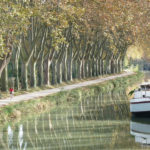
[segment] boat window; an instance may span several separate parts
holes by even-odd
[[[144,90],[145,90],[145,86],[143,85],[141,85],[141,89]]]
[[[141,90],[150,90],[150,85],[141,85]]]
[[[150,85],[147,85],[146,88],[148,90],[150,90]]]

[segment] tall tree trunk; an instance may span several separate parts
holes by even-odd
[[[121,63],[119,58],[118,60],[118,71],[120,74],[121,70]]]
[[[98,59],[96,59],[96,76],[100,75],[99,74],[99,69],[98,65],[99,65],[98,63]]]
[[[22,68],[21,66],[22,72],[22,88],[26,90],[28,90],[28,64],[26,63],[22,63]]]
[[[111,65],[112,61],[111,60],[107,60],[109,61],[108,64],[108,68],[110,75],[112,72],[112,63]]]
[[[35,88],[37,87],[37,80],[36,67],[36,61],[35,61],[31,63],[31,86]]]
[[[3,70],[1,78],[1,90],[4,91],[8,91],[8,69],[7,64]]]
[[[111,73],[114,74],[115,72],[115,64],[113,63],[115,63],[113,58],[111,61]]]
[[[121,63],[121,72],[123,70],[124,66],[124,58],[122,58]]]
[[[67,81],[67,68],[66,61],[64,61],[63,66],[63,81],[67,82],[65,81]]]
[[[71,81],[72,81],[72,77],[73,79],[72,74],[72,59],[70,59],[68,63],[68,80]]]
[[[90,59],[88,62],[88,76],[91,77],[92,77],[92,61]]]
[[[68,73],[68,80],[71,81],[72,81],[72,67],[73,55],[72,48],[72,44],[71,44],[69,49],[68,62],[68,71],[67,69]]]
[[[85,68],[84,66],[85,72],[85,77],[88,77],[88,64],[86,59],[85,61]]]
[[[75,60],[73,60],[73,63],[72,68],[73,66],[72,70],[72,74],[74,79],[78,78],[77,77],[77,61]]]
[[[114,72],[117,73],[118,73],[118,66],[117,59],[114,59],[115,68]]]
[[[85,76],[85,62],[86,61],[82,60],[82,77],[84,80]]]
[[[62,64],[59,60],[57,63],[57,81],[59,84],[62,83]]]
[[[21,89],[20,88],[19,74],[19,62],[21,47],[21,41],[22,43],[21,38],[20,39],[19,45],[16,49],[15,54],[15,60],[13,60],[14,62],[14,72],[13,72],[15,79],[15,83],[14,84],[16,85],[14,85],[17,90]]]
[[[47,86],[51,85],[50,84],[50,70],[51,60],[50,62],[49,58],[47,58],[44,64],[44,71],[45,69],[44,73],[45,71],[44,77],[45,81],[44,81]]]
[[[78,70],[78,79],[81,79],[82,77],[82,61],[80,59],[78,65],[79,65]]]
[[[106,60],[103,60],[103,62],[104,74],[108,75],[107,74],[107,68],[106,61],[108,60],[104,59]]]
[[[4,59],[0,59],[0,78],[3,71],[10,61],[10,60],[12,53],[8,53],[5,57]]]
[[[14,73],[15,79],[15,86],[18,91],[20,88],[19,82],[20,84],[19,79],[19,66],[18,62],[19,64],[19,60],[20,59],[16,58],[15,63]]]
[[[63,79],[66,83],[67,79],[67,49],[65,52],[63,64]]]
[[[42,86],[44,85],[44,72],[43,65],[44,61],[42,56],[39,66],[39,73],[40,71],[39,76],[39,85]]]
[[[98,59],[98,67],[99,75],[103,74],[102,73],[101,64],[101,59]]]
[[[92,59],[92,77],[96,76],[95,75],[95,61],[96,60]]]
[[[101,71],[102,75],[106,74],[104,72],[104,60],[102,58],[101,63]]]
[[[56,77],[56,60],[53,60],[52,65],[52,82],[53,86],[55,84],[57,84]]]

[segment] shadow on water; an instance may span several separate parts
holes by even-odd
[[[130,130],[131,136],[132,134],[135,138],[135,142],[137,143],[140,143],[142,147],[146,147],[150,148],[150,118],[144,117],[132,117],[132,118],[130,122]]]
[[[108,91],[104,93],[100,92],[95,93],[94,96],[82,97],[78,101],[71,103],[69,100],[68,105],[61,104],[55,109],[49,112],[42,114],[38,117],[33,118],[16,125],[12,126],[2,127],[0,129],[0,150],[31,150],[29,149],[38,150],[52,150],[50,149],[59,150],[81,150],[118,149],[122,149],[141,148],[140,144],[134,142],[134,136],[130,135],[130,121],[129,102],[127,98],[125,89],[116,89],[118,90]]]

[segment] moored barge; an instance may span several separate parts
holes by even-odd
[[[150,115],[150,82],[145,82],[147,83],[142,83],[139,88],[140,89],[138,89],[134,91],[134,95],[133,99],[130,100],[130,112],[135,115]]]

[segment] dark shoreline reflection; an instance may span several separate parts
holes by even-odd
[[[150,118],[142,117],[132,117],[132,120],[130,122],[130,130],[131,136],[132,134],[135,138],[135,142],[139,143],[143,145],[149,145],[150,147]]]

